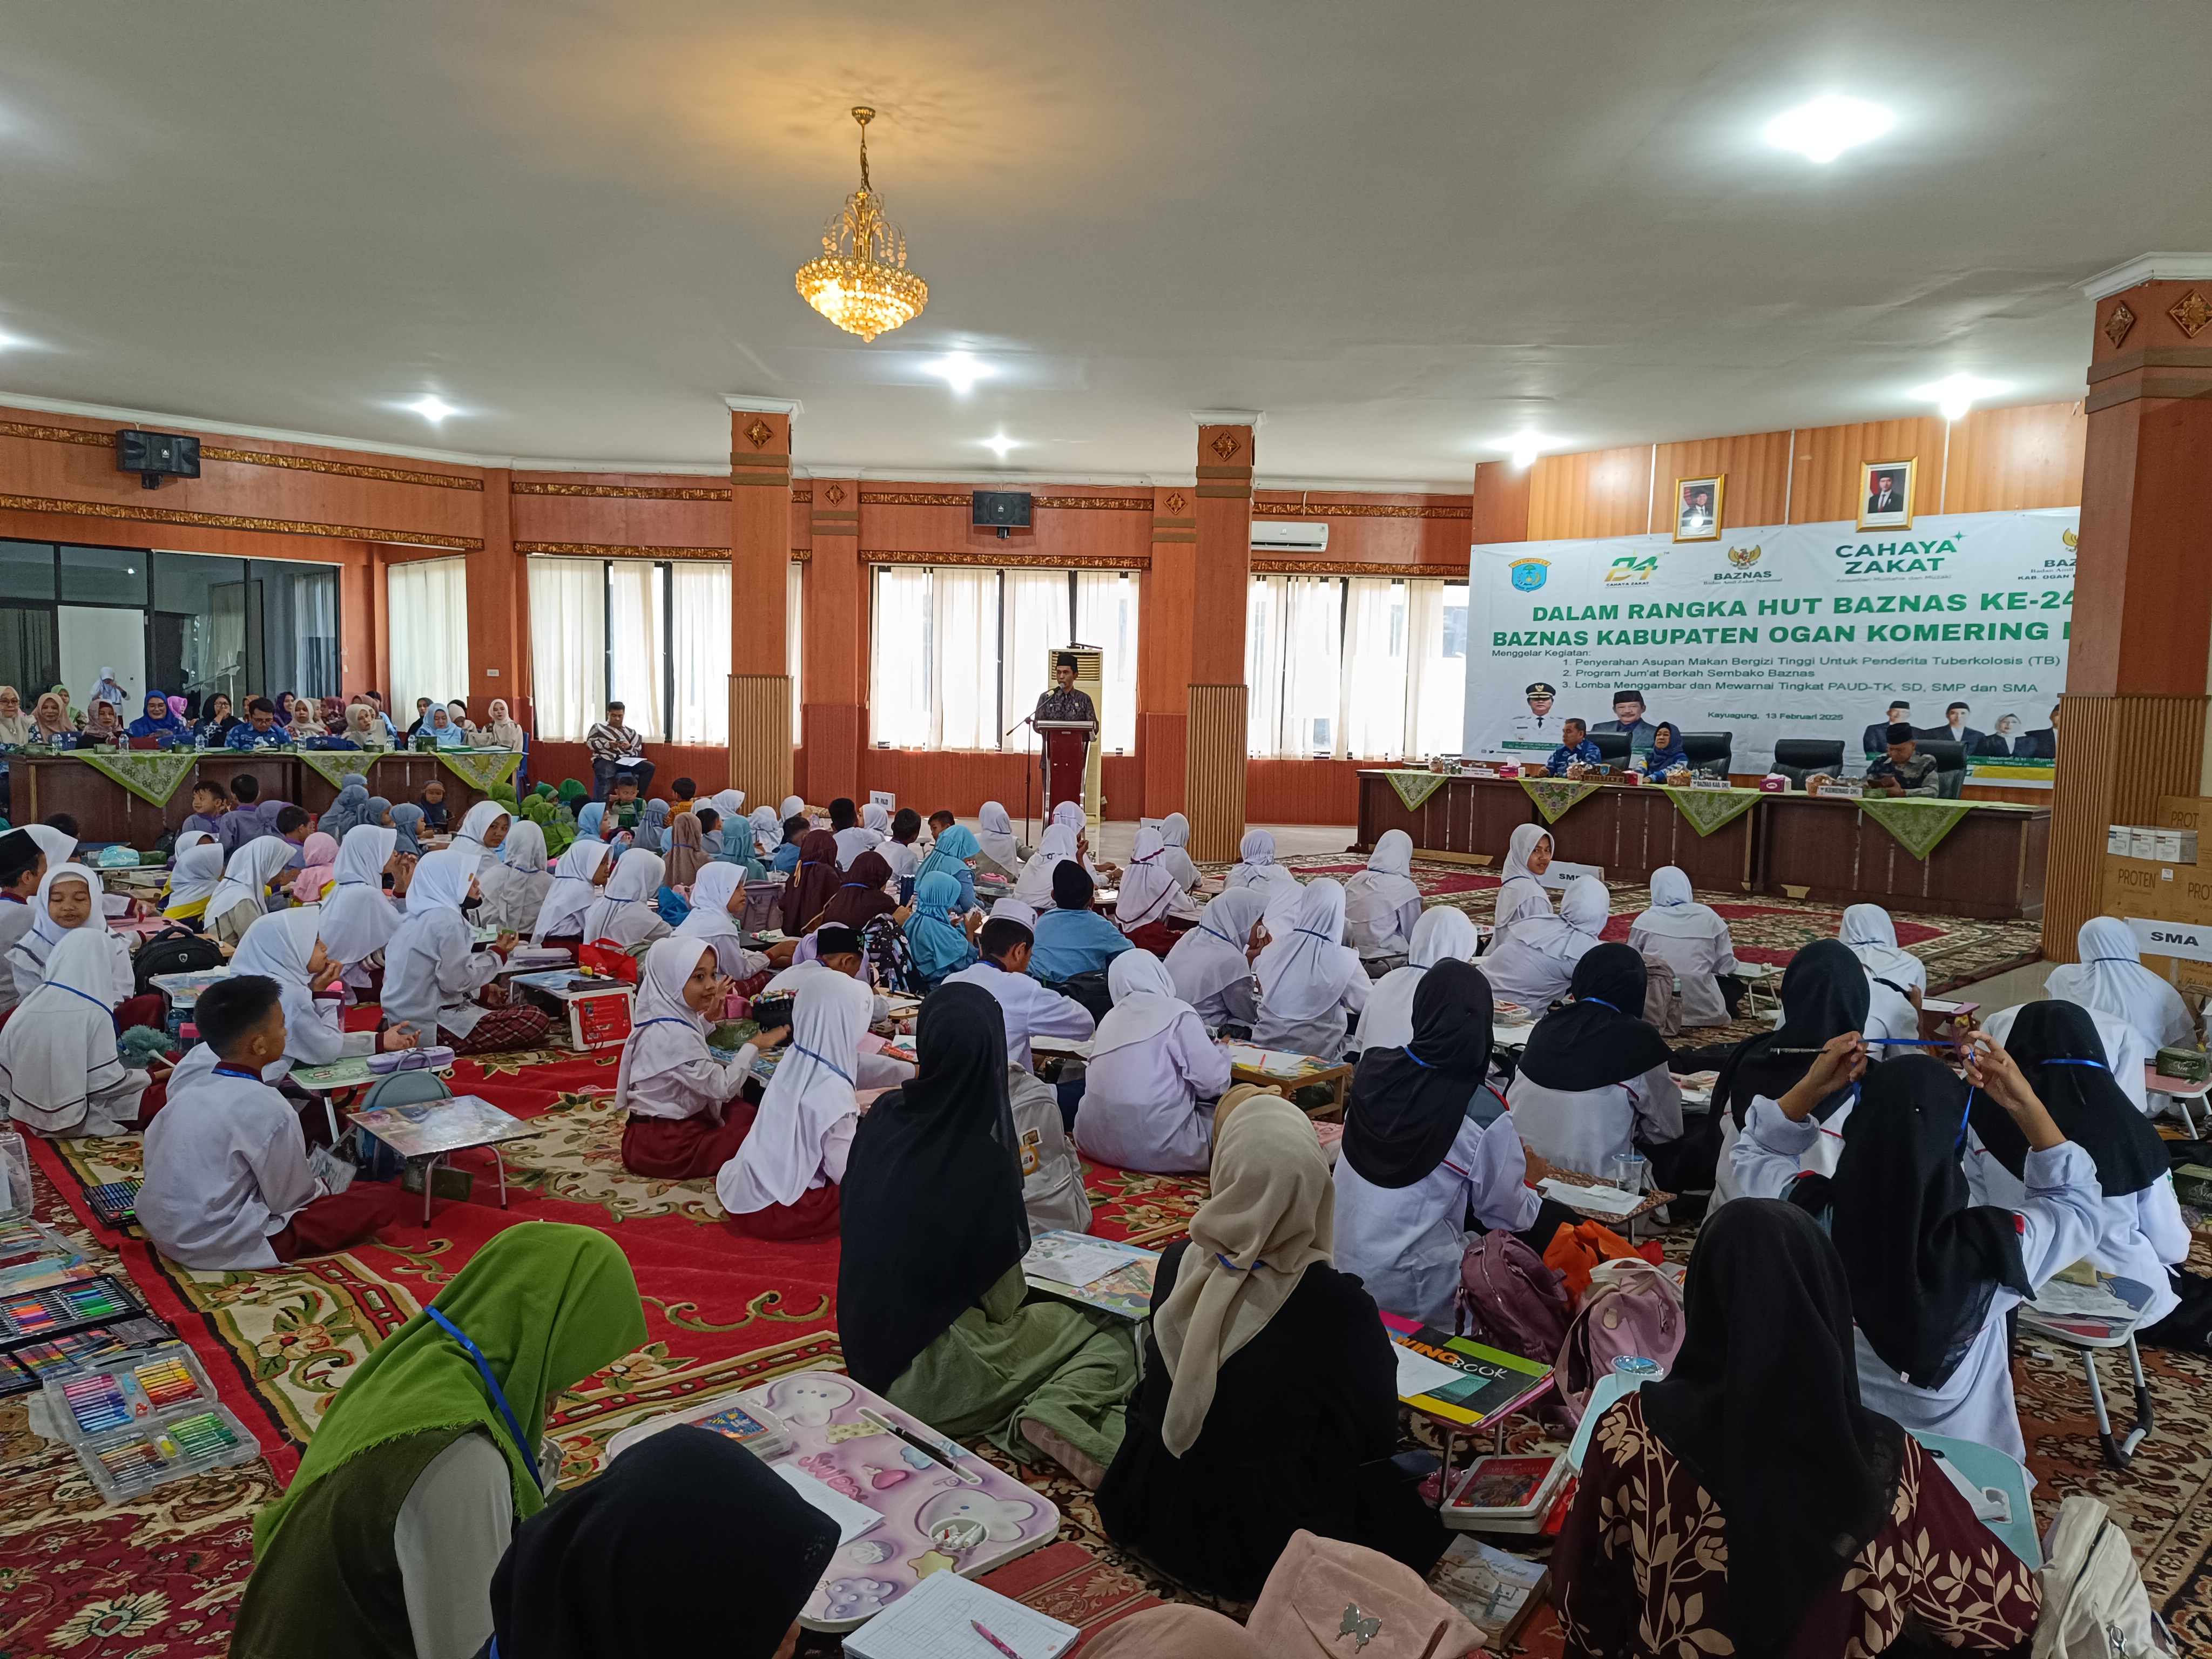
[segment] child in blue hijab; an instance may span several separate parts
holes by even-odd
[[[974,872],[968,860],[980,854],[980,844],[972,831],[956,823],[947,827],[938,836],[932,853],[917,868],[916,897],[919,902],[921,880],[933,873],[945,874],[956,884],[957,909],[963,914],[975,908]]]
[[[916,973],[927,988],[933,988],[947,975],[971,965],[979,959],[978,950],[960,921],[965,909],[958,904],[958,886],[953,877],[944,869],[925,869],[917,878],[912,909],[904,927]]]

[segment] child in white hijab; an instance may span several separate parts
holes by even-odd
[[[1401,1048],[1412,1041],[1413,998],[1428,970],[1445,960],[1474,961],[1482,943],[1476,926],[1464,911],[1446,905],[1424,910],[1411,933],[1407,963],[1387,974],[1374,986],[1360,1019],[1358,1037],[1362,1051],[1372,1048]]]
[[[532,933],[554,879],[547,869],[547,851],[543,831],[539,825],[526,819],[512,823],[498,852],[479,866],[478,878],[483,900],[478,915],[482,924],[523,935]]]
[[[318,906],[319,935],[330,956],[347,965],[342,981],[356,989],[369,989],[374,982],[370,969],[380,966],[382,951],[402,921],[402,913],[383,890],[382,877],[394,858],[398,832],[392,826],[365,823],[350,828],[342,840],[335,868],[335,885]]]
[[[173,920],[195,920],[204,915],[208,902],[220,883],[225,860],[220,842],[206,831],[187,830],[179,836],[174,853],[174,862],[163,905],[164,918]]]
[[[1899,946],[1893,921],[1885,908],[1873,904],[1856,904],[1845,908],[1838,935],[1864,968],[1869,981],[1869,1009],[1865,1036],[1911,1039],[1919,1036],[1919,999],[1925,994],[1927,981],[1924,963]]]
[[[1255,829],[1246,831],[1240,842],[1240,861],[1224,875],[1224,889],[1240,887],[1289,876],[1289,872],[1274,864],[1275,842],[1271,832]]]
[[[1644,956],[1663,961],[1679,979],[1682,1000],[1681,1019],[1685,1027],[1726,1024],[1734,1015],[1719,978],[1739,972],[1727,923],[1710,907],[1695,902],[1690,878],[1679,867],[1668,866],[1653,872],[1650,883],[1651,905],[1632,922],[1627,943]]]
[[[480,872],[494,861],[507,832],[511,819],[506,809],[495,800],[484,799],[470,808],[447,850],[471,853],[476,856],[476,868]]]
[[[1000,874],[1011,882],[1021,875],[1024,860],[1006,807],[996,801],[986,801],[981,806],[975,836],[981,850],[975,869],[978,874]]]
[[[2142,966],[2139,944],[2126,921],[2103,915],[2083,922],[2077,933],[2078,963],[2055,968],[2045,984],[2045,994],[2051,999],[2075,1001],[2094,1011],[2128,1020],[2140,1034],[2153,1054],[2160,1046],[2194,1045],[2198,1038],[2186,1006],[2173,986]]]
[[[770,956],[744,948],[741,931],[731,907],[742,905],[744,878],[741,866],[718,861],[702,866],[693,884],[688,914],[676,929],[676,937],[691,939],[714,951],[721,974],[732,981],[747,981],[777,965]],[[788,963],[793,948],[786,946],[783,958]]]
[[[1559,916],[1521,920],[1502,946],[1496,943],[1476,963],[1491,980],[1495,995],[1539,1014],[1568,992],[1577,963],[1600,942],[1609,915],[1610,896],[1604,884],[1593,876],[1577,876],[1565,889]]]
[[[822,972],[806,975],[796,988],[792,1038],[762,1099],[750,1133],[715,1177],[715,1194],[725,1209],[724,1225],[742,1237],[789,1242],[828,1236],[837,1230],[839,1190],[860,1115],[851,1069],[874,1001],[866,986],[842,974]]]
[[[663,882],[665,864],[659,855],[635,848],[623,854],[600,895],[582,918],[581,938],[587,945],[610,940],[621,950],[666,938],[672,931],[653,902]]]
[[[252,922],[266,911],[269,886],[281,875],[297,849],[292,843],[276,835],[264,835],[244,842],[232,854],[222,879],[210,896],[205,913],[209,933],[221,944],[236,945]]]
[[[52,954],[74,933],[83,932],[98,939],[109,967],[110,1007],[131,997],[135,987],[128,944],[106,927],[102,903],[102,887],[98,877],[81,865],[57,864],[50,867],[30,904],[32,925],[7,954],[17,998],[25,1002],[46,981]]]
[[[1055,822],[1046,826],[1037,851],[1024,865],[1011,895],[1040,912],[1053,908],[1053,872],[1060,862],[1079,857],[1076,832],[1066,826]]]
[[[136,1126],[152,1072],[128,1067],[118,1055],[113,1009],[119,1000],[106,928],[82,927],[67,930],[52,948],[43,983],[27,994],[0,1035],[0,1087],[15,1122],[36,1134],[56,1139],[117,1135]]]
[[[1160,823],[1159,829],[1165,848],[1168,865],[1181,886],[1188,892],[1195,888],[1201,879],[1200,873],[1187,852],[1191,827],[1186,814],[1176,812],[1169,815]]]
[[[1135,834],[1131,860],[1122,874],[1115,921],[1125,934],[1134,934],[1139,928],[1164,923],[1169,916],[1185,913],[1194,915],[1166,861],[1164,842],[1157,829],[1141,828]]]
[[[533,945],[543,945],[548,938],[580,935],[584,918],[598,900],[599,884],[604,880],[611,847],[597,838],[580,838],[565,851],[554,871],[554,878],[543,901],[531,936]]]
[[[1261,996],[1252,1040],[1261,1047],[1314,1056],[1332,1066],[1338,1063],[1346,1048],[1347,1015],[1364,1008],[1371,986],[1357,952],[1344,944],[1345,892],[1336,882],[1322,878],[1306,885],[1290,927],[1279,931],[1270,926],[1273,940],[1254,963]]]
[[[1549,832],[1542,825],[1531,823],[1520,825],[1512,831],[1494,904],[1493,927],[1486,949],[1493,954],[1506,939],[1512,927],[1524,920],[1536,918],[1548,919],[1553,916],[1552,898],[1537,878],[1549,865],[1553,847]]]
[[[740,1097],[758,1052],[781,1041],[782,1030],[763,1033],[757,1042],[741,1046],[726,1063],[711,1054],[706,1040],[712,1019],[718,1018],[728,989],[711,946],[695,938],[672,937],[654,943],[642,964],[631,1030],[621,1054],[614,1103],[628,1115],[623,1141],[623,1163],[631,1172],[656,1179],[690,1180],[712,1176],[737,1154],[752,1125],[755,1109]]]
[[[1179,996],[1211,1030],[1231,1024],[1249,1031],[1257,1020],[1252,963],[1255,931],[1261,923],[1266,890],[1249,887],[1226,890],[1211,900],[1200,913],[1198,925],[1180,935],[1165,962]]]
[[[543,1010],[504,1002],[494,1006],[478,1000],[501,970],[503,952],[499,945],[478,952],[473,948],[474,931],[460,912],[463,903],[477,891],[473,854],[446,850],[425,855],[410,879],[405,918],[387,945],[381,1003],[387,1025],[408,1024],[426,1042],[447,1044],[464,1053],[520,1046],[542,1037],[549,1022]]]
[[[1420,917],[1420,890],[1409,877],[1413,843],[1403,830],[1389,830],[1378,837],[1364,871],[1356,873],[1345,884],[1347,934],[1371,978],[1378,979],[1407,962],[1411,933]]]
[[[1115,957],[1107,972],[1114,1005],[1097,1027],[1076,1125],[1076,1140],[1085,1156],[1114,1167],[1158,1174],[1204,1172],[1211,1159],[1212,1105],[1232,1081],[1227,1054],[1212,1042],[1194,1007],[1178,996],[1174,981],[1158,958],[1140,949]]]

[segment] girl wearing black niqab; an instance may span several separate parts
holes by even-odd
[[[1126,1322],[1052,1299],[1028,1304],[1021,1261],[1031,1242],[1023,1201],[1021,1157],[1012,1119],[1003,1010],[981,988],[957,982],[943,986],[924,1001],[917,1024],[918,1074],[878,1099],[860,1122],[842,1186],[838,1318],[845,1356],[854,1378],[947,1435],[984,1433],[1018,1458],[1044,1453],[1094,1486],[1121,1440],[1123,1401],[1137,1380],[1133,1335]]]

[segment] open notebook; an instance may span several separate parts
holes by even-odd
[[[842,1640],[848,1659],[1000,1659],[1009,1652],[1019,1659],[1058,1659],[1073,1648],[1081,1633],[1077,1627],[1053,1619],[951,1571],[938,1571]]]

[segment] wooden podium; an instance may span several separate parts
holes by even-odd
[[[1097,730],[1096,722],[1036,720],[1034,724],[1042,738],[1044,774],[1044,814],[1048,818],[1053,808],[1065,800],[1085,805],[1086,761],[1090,744]]]

